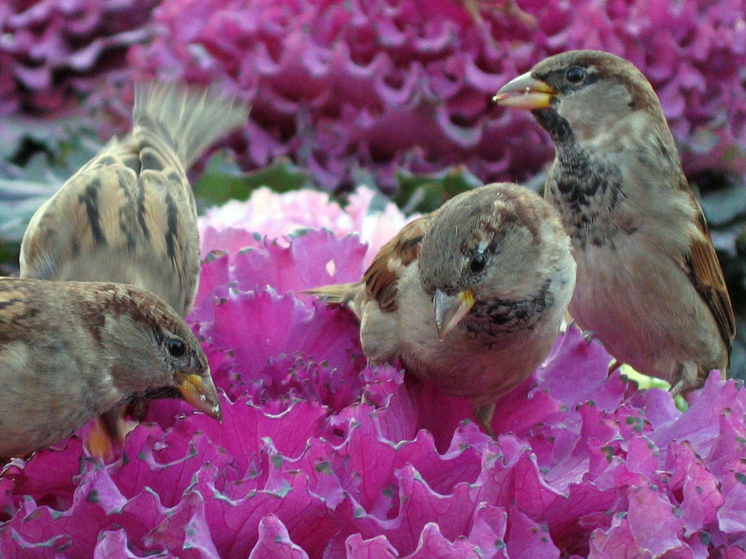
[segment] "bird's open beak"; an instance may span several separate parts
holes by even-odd
[[[198,410],[220,421],[222,420],[222,414],[218,394],[214,384],[209,374],[203,376],[191,373],[176,373],[181,379],[178,389],[185,401]]]
[[[501,88],[493,98],[496,103],[500,105],[531,110],[540,109],[549,107],[553,96],[557,95],[557,91],[545,82],[534,78],[529,73],[525,73],[514,79]]]
[[[450,296],[437,289],[434,296],[434,301],[435,323],[438,334],[441,339],[457,326],[462,319],[468,314],[475,302],[474,295],[471,290],[466,290],[456,294],[457,295]]]

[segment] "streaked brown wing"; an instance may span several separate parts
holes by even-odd
[[[735,319],[731,303],[725,282],[714,247],[711,242],[707,224],[700,208],[700,217],[698,221],[698,225],[703,235],[701,239],[692,240],[691,249],[686,262],[690,279],[699,293],[708,305],[715,319],[722,337],[730,352],[731,342],[735,336],[736,328]]]
[[[35,214],[23,238],[21,276],[55,280],[70,278],[59,277],[62,266],[77,259],[83,260],[94,251],[111,247],[112,242],[135,246],[135,235],[125,227],[134,221],[127,213],[128,207],[133,206],[132,191],[137,179],[136,172],[124,163],[117,151],[134,152],[133,146],[114,144],[95,157],[65,183],[60,191]]]
[[[371,299],[375,299],[383,312],[392,312],[396,310],[396,299],[398,291],[397,283],[406,267],[419,257],[421,242],[430,225],[432,218],[438,210],[409,223],[393,238],[381,248],[370,266],[365,273],[362,280],[366,287],[366,293]]]
[[[43,294],[40,290],[44,287],[36,282],[27,282],[19,278],[4,277],[0,279],[0,344],[20,340],[25,340],[34,335],[34,323],[39,320],[38,315],[44,312],[45,303]]]

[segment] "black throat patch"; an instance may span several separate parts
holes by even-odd
[[[463,322],[467,330],[478,335],[494,338],[494,342],[487,342],[492,346],[500,343],[500,337],[506,334],[521,332],[529,333],[542,318],[546,311],[554,305],[554,297],[550,290],[551,280],[547,279],[533,297],[525,299],[494,299],[489,301],[477,302]]]
[[[622,172],[612,161],[605,161],[583,149],[572,136],[568,141],[556,145],[556,158],[547,178],[545,196],[560,212],[564,228],[575,245],[584,249],[587,245],[614,247],[614,237],[617,232],[633,233],[636,227],[631,224],[624,224],[619,215],[618,206],[626,197]]]

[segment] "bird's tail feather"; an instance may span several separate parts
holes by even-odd
[[[327,303],[331,304],[350,305],[360,291],[361,283],[343,283],[341,284],[333,284],[301,291],[300,293],[318,297],[324,299]]]
[[[182,85],[155,82],[137,84],[135,91],[135,100],[133,114],[134,125],[151,129],[159,127],[167,134],[179,156],[187,168],[215,141],[246,121],[249,111],[249,106],[234,99],[220,97],[217,92],[209,88],[195,88]]]

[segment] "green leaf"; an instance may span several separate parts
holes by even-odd
[[[464,166],[454,166],[437,173],[426,175],[416,175],[404,170],[399,171],[397,178],[400,184],[399,190],[393,199],[406,214],[416,212],[425,213],[435,210],[447,200],[458,194],[482,185],[481,181]]]
[[[313,188],[313,183],[309,175],[301,170],[287,159],[280,159],[271,166],[255,171],[246,173],[241,170],[235,162],[227,157],[227,152],[217,152],[209,160],[202,174],[193,186],[196,197],[210,205],[219,204],[231,199],[246,200],[254,189],[266,186],[279,193],[304,188]]]
[[[37,153],[41,151],[57,162],[64,161],[69,150],[82,138],[95,138],[95,127],[91,119],[82,115],[77,115],[56,119],[44,119],[18,115],[5,118],[0,129],[0,158],[22,166]]]

